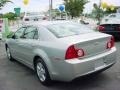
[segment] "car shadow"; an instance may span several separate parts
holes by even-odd
[[[13,64],[20,68],[20,69],[25,71],[26,73],[26,70],[29,75],[34,75],[35,73],[36,72],[32,69],[28,67],[22,63],[16,60],[12,61],[9,61],[10,63],[13,62]]]
[[[103,81],[105,77],[106,79],[106,75],[103,73],[95,73],[93,74],[92,74],[78,78],[70,82],[55,81],[53,81],[50,87],[53,88],[61,88],[74,90],[73,89],[69,87],[79,87],[83,88],[87,86],[87,89],[90,84],[90,86],[101,82],[98,82],[102,80]],[[36,77],[35,73],[36,72],[25,65],[20,62],[15,60],[14,62],[15,66],[17,63],[17,67],[18,66],[25,71],[29,72],[28,73],[28,74],[33,75]]]
[[[58,89],[69,90],[79,90],[77,89],[86,90],[90,90],[90,88],[94,88],[92,87],[97,88],[102,84],[102,86],[105,82],[106,83],[107,80],[105,79],[108,79],[106,75],[103,73],[102,73],[98,75],[91,75],[79,78],[70,82],[64,82],[54,81],[52,87],[49,87],[53,89],[53,88],[56,89],[60,88]],[[104,83],[103,82],[104,80]]]
[[[91,87],[91,89],[92,90],[92,88],[97,88],[101,86],[99,85],[103,85],[107,83],[109,83],[107,82],[111,79],[107,76],[107,74],[103,72],[104,73],[96,74],[98,73],[89,75],[82,77],[78,78],[70,82],[55,81],[52,82],[50,86],[45,86],[45,87],[50,89],[51,90],[56,90],[60,89],[65,90],[79,90],[77,89],[86,90],[90,90]],[[29,76],[34,77],[34,78],[36,82],[34,83],[39,83],[41,85],[34,71],[23,64],[17,61],[14,61],[14,66],[15,64],[18,68],[19,66],[24,73],[25,71],[24,75],[27,76]]]
[[[103,73],[96,75],[95,74],[79,78],[77,78],[77,79],[70,82],[66,82],[54,81],[50,87],[49,86],[49,90],[56,90],[60,89],[65,90],[93,90],[93,87],[94,88],[102,87],[108,83],[111,82],[111,78],[109,77],[112,75],[105,73],[107,72],[103,72]],[[34,71],[23,64],[17,61],[14,61],[12,64],[10,60],[9,62],[6,57],[5,58],[3,54],[3,57],[1,58],[2,64],[0,65],[2,65],[9,70],[10,73],[11,71],[11,70],[15,72],[16,73],[24,73],[24,74],[27,78],[29,75],[31,79],[32,76],[33,82],[34,80],[33,84],[37,84],[39,87],[39,85],[42,86],[38,80],[38,78],[36,76]],[[13,74],[15,77],[14,73]],[[23,79],[26,77],[22,78]],[[96,90],[98,89],[94,89],[95,90]],[[3,62],[2,60],[3,58]],[[119,43],[119,40],[118,41]]]

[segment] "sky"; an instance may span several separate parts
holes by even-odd
[[[1,11],[0,9],[0,13],[13,12],[14,12],[14,8],[19,7],[20,7],[22,12],[29,12],[27,11],[36,12],[45,11],[49,9],[49,0],[29,0],[29,3],[26,7],[23,3],[23,0],[12,0],[13,2],[14,3],[10,3],[5,6]],[[87,13],[91,12],[92,8],[93,10],[93,5],[94,3],[98,3],[98,5],[100,0],[89,0],[90,2],[89,3],[85,5],[85,9],[84,12]],[[102,0],[102,2],[106,2],[108,4],[112,4],[116,6],[120,6],[120,0]],[[53,8],[58,8],[60,4],[64,3],[63,2],[62,0],[53,0]]]

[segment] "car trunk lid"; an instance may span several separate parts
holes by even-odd
[[[108,37],[103,37],[105,38],[97,38],[93,40],[92,39],[90,40],[86,40],[85,42],[77,43],[75,44],[75,48],[82,48],[84,50],[85,56],[86,57],[94,56],[98,54],[104,53],[105,52],[109,50],[105,48],[108,46],[107,45]]]
[[[60,40],[64,40],[64,43],[68,43],[68,46],[73,45],[74,45],[76,49],[83,49],[85,54],[84,58],[90,57],[91,56],[95,56],[95,55],[103,53],[108,51],[108,49],[106,49],[107,45],[107,42],[110,40],[111,36],[106,34],[100,33],[96,33],[98,32],[94,33],[90,33],[82,35],[78,35],[71,37],[73,36],[69,37],[65,37],[64,39],[60,39]]]

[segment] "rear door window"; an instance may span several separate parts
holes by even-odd
[[[24,33],[24,32],[26,29],[26,27],[23,27],[21,28],[15,32],[15,38],[18,39],[22,37]]]
[[[26,31],[25,32],[23,37],[26,39],[38,39],[38,32],[36,27],[27,27]]]

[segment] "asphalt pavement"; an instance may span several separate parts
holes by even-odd
[[[2,42],[0,42],[0,90],[120,90],[120,41],[118,41],[116,42],[117,52],[117,62],[114,66],[100,74],[95,76],[92,75],[88,77],[82,78],[80,78],[71,82],[67,83],[68,82],[63,82],[55,81],[52,86],[46,87],[40,84],[40,83],[36,76],[34,71],[30,69],[16,61],[14,62],[10,62],[6,57],[5,49],[4,47],[4,43]]]

